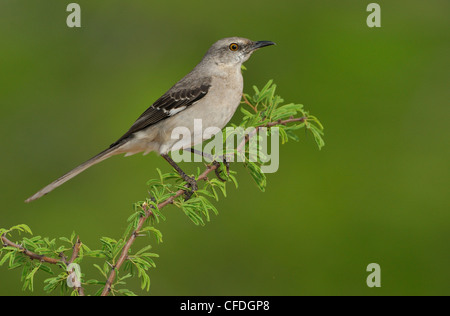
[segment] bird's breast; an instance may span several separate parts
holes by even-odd
[[[243,87],[243,80],[240,72],[234,76],[230,76],[228,80],[221,78],[214,78],[212,82],[210,93],[205,97],[210,97],[206,101],[207,108],[206,111],[209,112],[207,119],[212,121],[207,124],[213,124],[221,129],[227,124],[232,117],[240,103],[242,97]]]
[[[164,145],[160,148],[160,153],[175,148],[188,148],[195,145],[204,140],[210,138],[217,132],[224,128],[233,116],[239,105],[241,100],[243,88],[243,79],[239,68],[239,72],[230,73],[225,77],[212,77],[211,86],[206,96],[183,111],[165,120],[160,126],[160,137],[163,141]],[[191,136],[190,140],[185,137],[178,141],[172,138],[174,129],[181,131],[190,131]],[[210,131],[216,131],[212,135]]]

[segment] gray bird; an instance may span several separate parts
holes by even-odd
[[[248,60],[254,51],[260,48],[276,44],[270,41],[252,41],[248,39],[237,37],[231,37],[222,39],[213,44],[196,67],[150,106],[135,122],[126,133],[108,148],[51,183],[26,200],[27,203],[37,199],[50,192],[88,168],[112,156],[120,154],[130,155],[141,152],[145,154],[153,151],[157,152],[170,163],[190,186],[193,192],[197,187],[195,179],[187,176],[169,156],[168,153],[175,150],[192,148],[199,139],[204,140],[203,135],[194,134],[194,119],[202,119],[202,130],[211,127],[217,127],[221,129],[229,122],[240,103],[243,91],[243,79],[241,71],[241,65]],[[191,132],[191,139],[173,139],[171,135],[173,129],[180,126],[187,127]]]

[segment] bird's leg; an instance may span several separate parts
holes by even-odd
[[[223,157],[223,162],[225,165],[227,173],[227,176],[231,175],[230,174],[230,163],[227,161],[226,156],[225,154]]]
[[[195,154],[202,156],[210,160],[211,161],[215,160],[214,159],[213,156],[207,153],[202,152],[204,151],[197,150],[193,148],[190,148],[190,151]]]
[[[216,176],[220,181],[225,182],[226,182],[226,179],[224,179],[221,177],[219,167],[220,167],[220,163],[213,159],[213,156],[207,153],[197,150],[193,148],[190,148],[191,152],[195,154],[201,155],[206,158],[207,158],[211,161],[214,166],[216,166],[215,172]],[[223,158],[223,162],[225,165],[226,166],[227,176],[229,176],[229,162],[227,162],[226,157],[224,154]]]
[[[161,154],[162,157],[176,170],[183,179],[185,181],[186,181],[191,188],[191,192],[186,192],[186,196],[185,200],[188,200],[192,195],[198,188],[197,183],[195,179],[195,177],[190,177],[173,161],[169,155],[165,154]]]

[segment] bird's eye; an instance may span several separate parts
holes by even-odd
[[[229,49],[232,51],[237,51],[239,49],[239,45],[235,43],[233,43],[229,45]]]

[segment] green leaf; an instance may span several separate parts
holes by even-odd
[[[0,261],[0,266],[2,266],[9,258],[9,257],[14,255],[16,253],[12,252],[7,252]]]
[[[212,210],[217,216],[219,212],[218,211],[216,208],[209,200],[202,196],[199,197],[202,202],[208,210]]]
[[[125,296],[138,296],[135,293],[130,290],[126,289],[119,289],[118,291],[119,293],[124,295]]]
[[[238,187],[238,183],[235,176],[231,173],[230,172],[229,179],[234,183],[236,190]]]
[[[324,145],[326,145],[325,144],[322,138],[323,133],[321,129],[315,125],[314,124],[310,124],[309,123],[308,128],[312,133],[317,144],[320,150]]]
[[[42,264],[41,264],[39,268],[39,270],[41,270],[45,272],[53,275],[54,273],[50,267],[46,265]]]
[[[76,235],[75,231],[73,231],[71,235],[70,240],[70,241],[72,245],[75,239]]]
[[[150,278],[147,273],[143,273],[141,276],[141,281],[142,279],[141,285],[141,289],[144,290],[144,289],[148,292],[150,289]]]
[[[140,254],[145,252],[146,251],[151,249],[153,247],[150,245],[148,245],[142,248],[142,249],[135,253],[137,254],[134,255],[138,256]]]
[[[14,226],[10,228],[10,231],[15,230],[19,230],[17,231],[22,232],[24,231],[30,234],[31,236],[32,234],[32,232],[30,228],[25,224],[20,224],[15,226]]]
[[[99,265],[95,264],[92,265],[95,267],[99,272],[100,270],[100,272],[106,279],[108,278],[107,275]]]
[[[264,193],[267,182],[266,184],[266,177],[265,175],[257,164],[253,162],[248,162],[247,161],[246,166],[255,182],[260,190]]]
[[[147,226],[140,230],[140,232],[149,232],[153,233],[156,238],[158,243],[161,243],[163,241],[162,238],[162,234],[159,230],[152,226]]]
[[[73,244],[71,240],[65,237],[60,237],[59,240],[66,242],[72,245]]]
[[[24,286],[23,288],[25,289],[27,288],[32,291],[34,290],[34,277],[35,273],[39,270],[40,266],[41,265],[36,265],[38,266],[34,267],[32,271],[27,275],[25,279]]]
[[[87,280],[86,283],[86,284],[93,285],[104,285],[107,283],[104,281],[100,281],[93,279],[89,279],[91,280]]]
[[[104,258],[106,257],[104,251],[100,250],[95,250],[93,251],[87,251],[83,254],[86,256],[98,258]]]
[[[248,111],[243,107],[240,107],[240,111],[244,114],[244,117],[251,118],[255,117],[254,116],[254,114]]]
[[[23,244],[25,248],[32,250],[34,250],[37,246],[33,241],[25,237],[24,237],[22,241]]]

